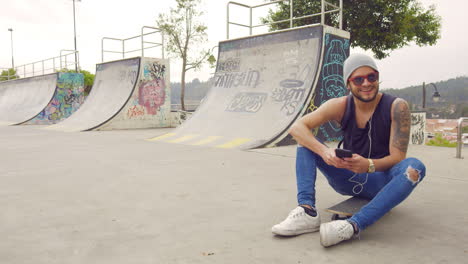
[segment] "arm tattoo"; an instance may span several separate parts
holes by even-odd
[[[410,112],[407,104],[404,100],[398,99],[397,100],[393,110],[393,120],[394,124],[393,129],[393,137],[391,140],[393,146],[406,154],[408,148],[410,131],[411,122],[410,117]]]

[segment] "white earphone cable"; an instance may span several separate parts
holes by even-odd
[[[355,183],[355,185],[352,190],[355,195],[357,195],[361,193],[363,191],[364,187],[368,180],[368,172],[366,172],[366,176],[364,182],[360,182],[353,179],[357,176],[357,173],[354,173],[348,180],[349,182],[354,183]],[[368,159],[369,159],[371,155],[372,143],[371,130],[372,132],[372,116],[371,116],[368,122],[369,124],[369,129],[368,134],[369,144]]]

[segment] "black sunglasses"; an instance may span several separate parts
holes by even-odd
[[[371,83],[378,81],[379,75],[379,73],[378,72],[374,72],[364,76],[357,76],[349,79],[349,81],[352,81],[355,85],[359,86],[363,84],[366,79]]]

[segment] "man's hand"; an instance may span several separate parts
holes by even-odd
[[[369,163],[368,159],[361,156],[357,154],[352,154],[354,155],[350,158],[344,158],[344,160],[345,168],[352,171],[356,173],[364,173],[368,171],[369,167]]]
[[[349,158],[340,158],[336,156],[335,148],[329,148],[323,153],[322,158],[327,164],[338,168],[342,168],[347,169],[356,173],[364,173],[368,171],[369,167],[369,163],[368,159],[363,157],[358,154],[353,154],[353,156]]]
[[[347,164],[345,160],[336,156],[335,148],[327,148],[325,152],[322,155],[322,159],[329,165],[339,168],[344,168],[348,169],[349,166]]]

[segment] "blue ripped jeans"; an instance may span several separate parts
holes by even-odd
[[[298,192],[297,196],[299,205],[309,205],[315,208],[315,186],[317,171],[317,167],[321,171],[326,178],[333,189],[341,194],[362,197],[372,200],[358,212],[349,219],[349,221],[356,223],[360,231],[371,225],[409,196],[409,195],[417,185],[425,176],[425,167],[423,163],[415,158],[407,158],[397,164],[388,170],[383,172],[367,173],[356,174],[350,170],[338,168],[326,164],[321,157],[305,147],[298,146],[297,150],[296,165],[297,188]],[[407,168],[412,168],[419,172],[419,179],[416,183],[410,179],[407,173]]]

